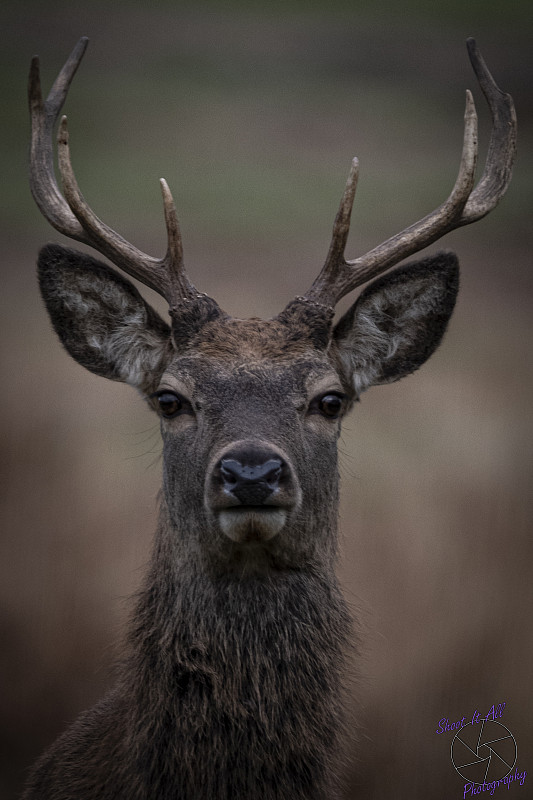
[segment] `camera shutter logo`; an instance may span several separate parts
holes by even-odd
[[[456,734],[451,745],[451,760],[457,772],[466,780],[471,783],[480,784],[501,780],[509,774],[515,765],[517,757],[517,745],[512,733],[501,723],[486,719],[482,719],[479,723],[467,723]]]

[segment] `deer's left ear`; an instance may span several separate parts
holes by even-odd
[[[340,358],[359,394],[372,385],[394,382],[418,369],[436,349],[442,338],[456,301],[459,273],[458,261],[454,253],[442,252],[434,256],[408,264],[383,276],[368,286],[336,326],[333,332],[333,340],[337,347]]]

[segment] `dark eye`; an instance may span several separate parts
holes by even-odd
[[[181,413],[191,413],[192,410],[189,402],[172,391],[163,390],[152,395],[162,416],[169,418],[175,417]]]
[[[337,394],[327,394],[320,399],[319,404],[319,408],[322,413],[329,418],[334,419],[338,417],[342,409],[343,403],[343,398]]]
[[[344,394],[330,392],[314,399],[310,405],[309,409],[309,413],[318,413],[330,419],[337,419],[341,413],[343,408]]]

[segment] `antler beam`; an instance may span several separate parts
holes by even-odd
[[[99,219],[90,208],[80,192],[71,164],[66,116],[61,119],[58,136],[58,161],[63,187],[64,197],[59,189],[54,172],[53,132],[71,83],[87,47],[88,37],[81,37],[59,74],[45,102],[42,97],[38,56],[34,57],[31,65],[28,90],[32,127],[30,167],[30,184],[33,197],[44,216],[60,233],[93,247],[126,272],[163,296],[171,306],[183,299],[197,298],[197,290],[187,277],[184,268],[181,234],[172,196],[165,180],[161,180],[168,245],[165,258],[156,259],[137,249]]]
[[[459,172],[455,185],[448,199],[433,212],[362,256],[352,261],[345,260],[344,253],[349,231],[349,224],[358,176],[358,161],[354,159],[334,225],[332,239],[324,267],[305,296],[311,301],[334,306],[343,296],[400,261],[436,241],[451,230],[478,220],[490,212],[504,195],[510,182],[516,146],[516,116],[512,97],[499,90],[480,53],[473,38],[466,41],[470,60],[490,109],[492,118],[492,132],[484,171],[478,185],[474,188],[477,153],[477,116],[472,95],[467,90],[463,150]]]

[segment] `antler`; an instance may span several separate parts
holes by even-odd
[[[60,233],[91,246],[106,256],[117,266],[163,296],[171,307],[183,301],[198,297],[197,291],[185,273],[181,235],[172,195],[165,180],[160,181],[162,191],[168,242],[167,252],[164,258],[156,259],[137,249],[99,219],[90,208],[79,190],[71,164],[66,116],[62,116],[58,136],[58,162],[63,186],[64,198],[60,191],[54,174],[53,130],[67,95],[70,85],[87,47],[88,37],[81,37],[59,74],[45,102],[42,99],[38,56],[32,59],[28,90],[32,127],[30,169],[30,185],[33,196],[43,215]]]
[[[346,294],[410,255],[433,243],[451,230],[478,220],[490,212],[504,195],[510,181],[516,146],[516,116],[512,97],[499,89],[480,54],[474,39],[469,38],[466,43],[470,60],[491,111],[492,131],[484,172],[475,190],[474,184],[477,155],[477,116],[471,92],[467,90],[463,150],[459,172],[454,188],[446,201],[430,214],[357,259],[346,262],[344,255],[358,175],[358,160],[354,159],[334,225],[332,239],[324,267],[305,296],[308,300],[326,305],[334,305]]]

